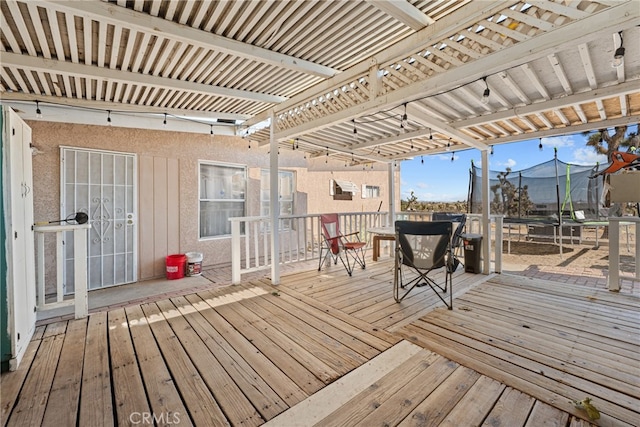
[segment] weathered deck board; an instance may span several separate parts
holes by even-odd
[[[197,295],[189,295],[185,297],[208,322],[213,327],[207,331],[215,339],[229,348],[227,352],[231,354],[235,354],[254,370],[270,385],[283,401],[292,406],[307,397],[306,393],[269,359],[248,339],[242,335],[218,313]]]
[[[86,337],[80,403],[79,425],[88,426],[106,426],[114,424],[112,399],[111,376],[109,361],[107,313],[101,312],[89,317]]]
[[[29,372],[39,346],[41,343],[41,338],[44,331],[44,327],[39,327],[40,332],[28,345],[21,362],[16,371],[3,373],[0,377],[0,393],[1,415],[1,425],[4,427],[7,423],[10,412],[13,410],[14,406],[24,382]]]
[[[180,421],[180,425],[191,426],[191,420],[182,414],[188,414],[173,380],[140,306],[132,306],[125,309],[130,330],[142,377],[145,385],[146,393],[153,414],[164,414],[167,419],[174,420],[175,413]]]
[[[633,425],[638,418],[640,405],[640,389],[637,382],[637,361],[623,357],[606,359],[608,353],[616,354],[616,346],[602,348],[599,340],[611,335],[607,340],[621,343],[625,351],[638,351],[638,336],[616,328],[607,310],[596,309],[602,299],[607,307],[616,297],[604,291],[585,292],[580,288],[565,284],[559,290],[557,285],[541,281],[528,282],[524,287],[518,278],[504,276],[493,279],[469,292],[459,299],[458,311],[436,310],[403,329],[402,335],[430,349],[533,396],[566,412],[579,416],[580,412],[569,402],[590,396],[602,414],[601,425]],[[631,297],[621,295],[624,309]],[[581,343],[570,339],[575,336],[581,336]],[[507,286],[510,281],[515,282],[513,287]]]
[[[590,396],[602,415],[598,426],[626,426],[640,418],[640,387],[637,374],[640,364],[640,302],[637,297],[510,275],[488,276],[456,273],[454,311],[436,307],[439,301],[429,288],[420,288],[399,305],[391,297],[391,259],[370,264],[349,278],[341,265],[285,276],[281,285],[273,286],[265,279],[90,315],[87,320],[57,322],[38,329],[17,372],[2,375],[3,425],[127,425],[154,416],[156,424],[204,425],[273,425],[278,427],[308,425],[495,425],[522,426],[557,425],[576,427],[593,426],[571,401]]]
[[[204,425],[209,422],[227,425],[227,420],[218,404],[183,347],[180,343],[162,314],[162,310],[155,304],[143,304],[142,309],[157,343],[163,355],[166,364],[174,379],[190,379],[186,381],[175,381],[190,416],[195,425]]]
[[[181,313],[184,319],[202,341],[202,345],[192,336],[187,342],[189,348],[195,340],[197,346],[192,350],[207,354],[207,350],[214,356],[216,361],[205,365],[204,368],[218,372],[215,387],[225,391],[224,399],[216,396],[217,401],[222,402],[226,399],[248,399],[264,419],[269,419],[283,411],[288,407],[260,376],[220,337],[206,320],[184,297],[172,298],[172,301]],[[232,392],[226,397],[227,390],[235,389],[236,385],[242,395],[234,396]],[[178,322],[177,327],[187,329],[185,322]]]
[[[47,426],[76,425],[79,399],[82,376],[83,358],[85,351],[85,346],[87,323],[87,318],[69,322],[66,332],[59,361],[59,365],[56,371],[51,390],[47,401],[47,405],[42,424]]]
[[[131,338],[124,308],[121,308],[108,312],[108,328],[111,376],[113,380],[113,391],[117,420],[117,424],[124,425],[131,422],[130,415],[136,412],[145,413],[150,413],[150,410]]]
[[[12,415],[8,422],[8,426],[22,426],[41,425],[53,380],[60,355],[64,339],[64,334],[48,335],[43,338],[31,367],[29,374],[25,380],[23,387],[20,394],[20,398],[17,402]]]

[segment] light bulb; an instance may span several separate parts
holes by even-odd
[[[612,63],[612,67],[615,68],[619,67],[623,64],[624,60],[625,49],[624,47],[620,47],[616,49]]]
[[[490,96],[490,89],[488,88],[486,88],[481,99],[481,103],[486,106],[489,102]]]

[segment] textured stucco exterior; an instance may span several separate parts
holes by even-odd
[[[260,215],[260,169],[269,168],[268,147],[257,147],[254,142],[249,149],[249,143],[240,137],[124,128],[113,126],[95,126],[36,121],[31,121],[27,124],[32,127],[33,143],[37,151],[33,158],[34,182],[34,212],[36,222],[57,219],[60,215],[60,146],[131,153],[139,157],[149,157],[167,159],[177,159],[179,164],[179,191],[173,202],[179,204],[179,224],[172,224],[179,229],[179,243],[176,248],[182,253],[195,251],[204,253],[204,266],[230,263],[231,237],[199,239],[198,224],[198,165],[200,160],[247,166],[248,179],[246,202],[246,216],[256,216]],[[279,159],[280,169],[294,170],[295,174],[296,190],[294,201],[295,214],[331,212],[346,212],[377,211],[382,201],[381,211],[388,211],[388,173],[386,165],[368,166],[365,171],[361,166],[349,166],[323,158],[307,159],[302,152],[282,150]],[[359,192],[351,201],[335,201],[329,192],[330,179],[350,180],[360,188],[363,184],[380,186],[382,197],[364,200]],[[399,207],[399,170],[396,174],[396,203]]]

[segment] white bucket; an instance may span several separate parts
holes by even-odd
[[[196,276],[202,274],[202,268],[203,254],[196,252],[189,252],[185,254],[187,258],[187,267],[186,276]]]

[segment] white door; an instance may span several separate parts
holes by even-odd
[[[137,175],[136,158],[133,154],[61,147],[61,154],[62,196],[61,219],[74,217],[76,212],[85,212],[89,217],[89,222],[92,226],[88,236],[88,286],[90,290],[133,282],[137,281],[137,243],[136,208],[137,204],[136,179]],[[70,233],[65,240],[66,245],[65,264],[65,293],[73,293],[73,239]]]
[[[8,325],[11,341],[11,350],[10,369],[15,371],[23,355],[35,329],[36,316],[35,309],[36,302],[34,233],[33,228],[32,157],[30,145],[31,141],[31,130],[13,110],[3,107],[3,158],[7,160],[3,166],[6,171],[7,188],[5,192],[5,201],[9,206],[9,215],[6,219],[8,226],[7,230],[8,282],[7,290],[8,308]]]

